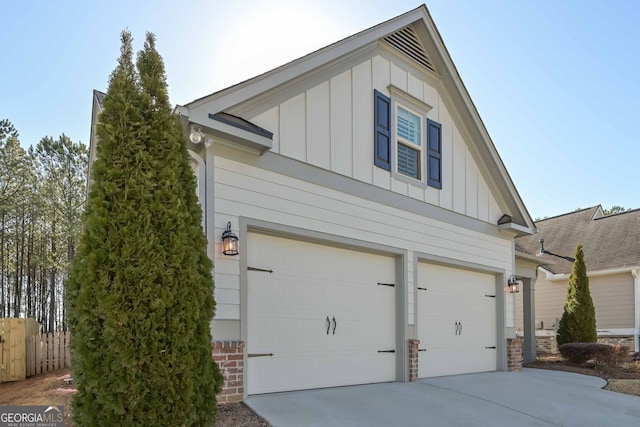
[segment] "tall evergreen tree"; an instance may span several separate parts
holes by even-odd
[[[7,120],[3,118],[0,122],[0,317],[19,317],[24,311],[23,302],[25,243],[25,212],[29,203],[29,183],[32,182],[33,170],[31,159],[19,142],[17,129]]]
[[[79,388],[73,402],[75,420],[81,425],[173,426],[210,425],[215,415],[215,393],[220,389],[222,377],[211,355],[210,321],[214,313],[212,265],[206,254],[206,241],[200,224],[202,215],[195,191],[195,180],[191,172],[182,127],[170,110],[163,62],[156,50],[154,36],[148,33],[144,49],[138,54],[137,69],[133,62],[131,33],[124,31],[118,65],[112,74],[97,129],[99,142],[84,219],[84,229],[67,288],[73,340],[73,377]]]
[[[578,244],[575,253],[575,260],[573,264],[572,272],[568,282],[567,297],[564,307],[564,311],[560,321],[557,336],[557,341],[558,345],[575,342],[597,342],[597,336],[596,321],[595,310],[589,288],[589,283],[584,256],[581,244]]]
[[[41,218],[48,230],[48,256],[40,262],[48,270],[49,292],[49,313],[47,325],[43,325],[45,330],[52,331],[66,328],[64,310],[59,301],[62,294],[62,282],[68,276],[71,259],[74,255],[81,224],[80,220],[86,193],[86,173],[88,158],[88,149],[83,143],[75,143],[67,136],[63,134],[57,139],[48,136],[41,139],[35,148],[34,155],[39,174],[37,187],[40,193],[47,196],[41,199]]]

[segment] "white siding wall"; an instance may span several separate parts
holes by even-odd
[[[515,301],[516,295],[508,293],[506,293],[505,302],[505,323],[506,327],[515,327]]]
[[[411,73],[410,68],[403,68],[402,61],[392,62],[379,54],[371,59],[364,61],[337,75],[300,93],[260,114],[245,118],[274,133],[272,151],[305,162],[453,211],[495,224],[503,212],[499,208],[479,167],[467,147],[475,142],[464,139],[466,132],[456,124],[443,97],[438,92],[437,83],[430,83]],[[443,186],[441,190],[411,184],[403,180],[394,179],[390,173],[373,165],[373,90],[377,89],[389,95],[388,88],[390,84],[432,107],[427,116],[442,124],[442,163]]]
[[[236,228],[241,216],[362,240],[409,250],[408,260],[413,259],[413,251],[417,251],[511,271],[512,264],[512,242],[507,238],[494,237],[465,229],[337,191],[244,164],[224,157],[216,156],[214,164],[215,174],[216,213],[215,217],[216,237],[221,235],[228,221]],[[240,319],[239,257],[222,257],[217,246],[215,264],[217,319]],[[409,264],[408,323],[414,324],[414,266]]]

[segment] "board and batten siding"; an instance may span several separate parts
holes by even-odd
[[[467,145],[475,143],[464,139],[465,130],[456,124],[444,98],[438,92],[436,78],[420,78],[412,73],[412,69],[400,60],[391,60],[382,55],[377,55],[315,85],[266,110],[244,118],[274,133],[271,151],[304,162],[465,215],[494,224],[503,214]],[[442,124],[442,190],[413,184],[407,179],[396,179],[392,173],[373,165],[373,92],[375,88],[389,96],[389,84],[433,108],[427,113],[428,118]]]
[[[597,330],[634,328],[634,281],[630,272],[610,275],[589,277],[589,286],[596,313]],[[544,329],[553,329],[552,324],[562,317],[568,284],[568,280],[558,281],[546,281],[544,273],[539,273],[535,286],[535,317],[536,327],[540,327],[540,321],[544,322]],[[522,315],[522,298],[518,297],[516,309],[517,325],[521,329],[523,324]]]
[[[215,235],[220,236],[229,220],[237,228],[240,216],[353,239],[409,250],[408,260],[413,259],[413,251],[420,252],[509,271],[512,267],[512,240],[484,234],[396,208],[253,166],[233,159],[233,153],[226,157],[217,155],[214,162],[215,194]],[[216,320],[240,320],[240,266],[239,257],[224,257],[217,246],[215,264],[216,301],[217,305]],[[408,272],[408,323],[413,324],[415,319],[414,302],[414,266],[409,263]]]

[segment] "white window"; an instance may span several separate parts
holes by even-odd
[[[400,104],[396,104],[396,140],[397,144],[396,155],[396,165],[398,173],[422,181],[423,159],[423,150],[422,137],[423,133],[422,126],[424,120],[421,115]]]

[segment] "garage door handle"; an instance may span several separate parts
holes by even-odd
[[[333,335],[335,335],[336,327],[337,327],[337,323],[334,315],[333,320],[334,324],[333,331]]]
[[[327,329],[326,334],[329,335],[330,325],[331,327],[331,322],[328,316],[326,318],[327,325]]]

